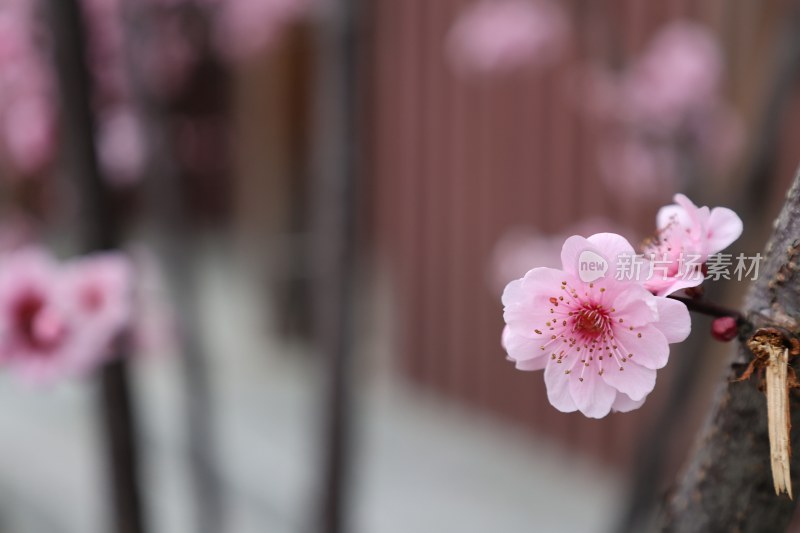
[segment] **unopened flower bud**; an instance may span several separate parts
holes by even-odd
[[[721,317],[715,319],[712,323],[711,331],[714,338],[719,341],[724,342],[730,341],[736,338],[738,334],[738,325],[736,319],[732,317]]]

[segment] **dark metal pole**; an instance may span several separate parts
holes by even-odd
[[[120,222],[115,214],[113,198],[99,170],[95,148],[95,128],[91,105],[92,88],[86,61],[86,43],[81,10],[76,0],[48,0],[46,4],[54,37],[55,62],[60,81],[59,85],[63,114],[65,154],[70,174],[76,181],[80,195],[82,248],[86,252],[115,249],[119,244],[121,236]],[[120,356],[100,370],[100,405],[108,441],[108,461],[112,479],[115,529],[120,533],[143,533],[145,529],[138,476],[138,456],[135,408],[132,401],[126,359]]]
[[[350,382],[354,340],[353,336],[356,248],[357,191],[356,175],[357,121],[356,0],[339,0],[328,4],[322,20],[318,57],[317,141],[315,195],[316,230],[314,238],[318,285],[316,295],[317,338],[327,365],[327,389],[323,407],[327,425],[321,488],[323,492],[319,518],[319,532],[340,533],[347,531],[348,490],[350,465],[349,449],[352,431]]]

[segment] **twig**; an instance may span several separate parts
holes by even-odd
[[[670,294],[669,298],[679,301],[685,304],[689,310],[709,316],[714,317],[728,317],[735,318],[739,325],[747,324],[749,322],[742,313],[736,310],[730,309],[723,306],[702,300]]]

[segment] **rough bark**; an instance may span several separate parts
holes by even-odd
[[[723,382],[717,392],[711,412],[683,475],[673,491],[662,518],[662,526],[665,531],[692,532],[740,531],[746,532],[783,531],[787,528],[794,513],[795,503],[786,496],[776,496],[772,480],[765,394],[758,388],[759,380],[755,377],[746,382],[733,382],[753,356],[741,342],[731,356]],[[746,300],[744,310],[757,327],[773,322],[796,332],[797,326],[791,323],[800,315],[800,287],[796,264],[800,234],[800,173],[788,194],[783,210],[774,224],[774,232],[766,248],[759,275]],[[791,394],[792,426],[800,428],[800,408],[796,394]],[[797,486],[800,470],[800,453],[795,453],[792,462],[792,482]],[[800,431],[792,431],[792,446],[796,451],[800,446]]]

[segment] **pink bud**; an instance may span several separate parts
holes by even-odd
[[[711,331],[714,338],[719,341],[724,342],[730,341],[736,338],[738,334],[738,327],[736,319],[732,317],[721,317],[715,319],[712,323]]]

